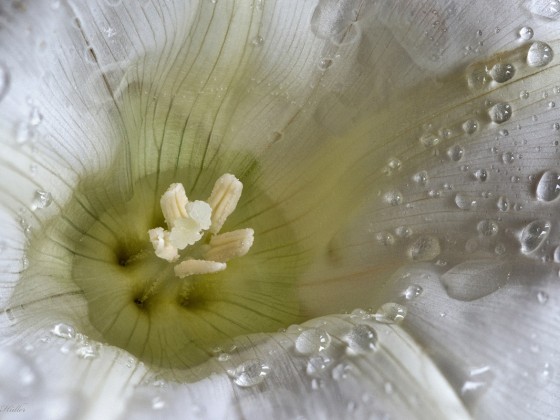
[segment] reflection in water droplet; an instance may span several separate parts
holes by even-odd
[[[390,302],[384,304],[376,311],[375,318],[377,322],[388,323],[397,323],[402,321],[405,317],[407,313],[407,309],[403,306],[399,304]]]
[[[536,251],[544,242],[547,238],[550,233],[551,225],[549,221],[537,220],[530,223],[522,230],[520,239],[521,247],[521,251],[525,254],[530,254]]]
[[[228,374],[233,380],[235,384],[241,387],[250,387],[259,384],[263,381],[270,371],[270,367],[265,363],[258,359],[252,359],[242,363],[234,369],[228,370]]]
[[[497,103],[489,109],[489,113],[490,119],[494,122],[499,124],[503,123],[511,118],[512,113],[512,109],[510,104],[506,103]]]
[[[440,143],[440,141],[439,137],[434,134],[430,133],[429,133],[422,135],[419,140],[420,140],[421,144],[425,146],[426,147],[433,147]]]
[[[441,253],[441,249],[439,241],[437,238],[429,235],[425,235],[418,238],[408,249],[407,253],[409,257],[414,261],[429,261],[435,258]]]
[[[560,194],[560,176],[557,172],[551,171],[545,171],[541,176],[537,184],[536,191],[536,196],[538,200],[547,202],[555,200]]]
[[[451,298],[462,301],[470,301],[481,298],[490,294],[497,290],[504,285],[507,280],[508,273],[504,263],[493,260],[483,260],[473,260],[462,263],[455,266],[441,276],[440,280],[447,293]]]
[[[491,220],[483,220],[478,223],[477,228],[478,232],[482,235],[485,236],[494,236],[498,233],[499,229],[498,225],[495,221]]]
[[[60,323],[55,325],[51,331],[56,336],[64,338],[69,339],[75,338],[76,334],[76,333],[75,329],[71,326],[67,324],[63,323]]]
[[[527,26],[525,26],[521,28],[518,33],[520,38],[523,40],[529,40],[533,38],[534,32],[532,28]]]
[[[418,285],[412,284],[406,288],[403,294],[406,299],[409,300],[413,299],[419,296],[423,293],[423,289],[422,287]]]
[[[553,51],[551,47],[547,44],[543,42],[537,41],[530,45],[527,55],[527,62],[529,66],[536,67],[540,67],[544,66],[548,64],[552,61],[553,57]]]
[[[513,65],[508,63],[507,64],[499,63],[494,65],[491,69],[489,73],[493,80],[499,83],[503,83],[509,80],[513,77],[515,73],[515,69]]]
[[[295,341],[295,349],[298,353],[306,355],[317,353],[329,347],[331,342],[331,337],[324,329],[318,329],[312,328],[302,332]]]
[[[371,326],[362,324],[353,327],[348,333],[345,339],[351,352],[355,354],[363,354],[377,349],[377,345],[378,339],[377,334]]]

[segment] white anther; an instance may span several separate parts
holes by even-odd
[[[186,204],[187,217],[175,220],[174,226],[171,230],[169,237],[170,242],[179,249],[181,250],[190,245],[192,245],[201,239],[203,235],[203,231],[209,228],[211,221],[211,215],[212,211],[210,206],[206,203],[202,201],[194,201]]]
[[[154,248],[155,253],[158,257],[166,260],[170,262],[175,261],[178,257],[178,250],[175,246],[170,243],[169,237],[169,233],[159,226],[158,228],[153,229],[149,230],[149,234],[150,240]]]
[[[225,262],[233,258],[246,255],[253,244],[254,240],[254,233],[253,229],[248,228],[246,229],[242,229],[213,236],[209,243],[209,249],[204,253],[204,258],[214,261]]]
[[[161,197],[160,202],[162,212],[169,229],[172,229],[175,225],[176,221],[182,219],[187,218],[188,214],[186,208],[188,201],[183,185],[179,183],[173,183]]]
[[[219,232],[228,217],[235,209],[242,193],[243,185],[236,177],[230,174],[225,174],[216,181],[211,194],[208,200],[208,204],[212,207],[212,214],[210,232],[215,234]]]
[[[213,273],[225,270],[226,268],[226,264],[221,262],[202,260],[189,259],[189,260],[184,261],[174,267],[175,275],[181,278],[193,275]]]

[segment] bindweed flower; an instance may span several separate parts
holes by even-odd
[[[557,208],[560,202],[560,74],[556,52],[560,49],[560,9],[555,1],[298,1],[169,0],[13,1],[0,4],[0,326],[0,412],[20,418],[76,419],[409,418],[435,419],[556,418],[560,412],[559,313],[560,230]]]

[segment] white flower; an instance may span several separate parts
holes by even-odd
[[[554,1],[394,2],[354,0],[152,1],[111,0],[19,2],[0,5],[0,224],[2,228],[0,263],[0,412],[17,411],[18,418],[227,418],[554,418],[560,411],[558,310],[560,245],[557,211],[559,201],[560,83],[557,52],[560,47],[560,14]],[[209,197],[215,181],[223,174],[234,174],[245,186],[235,212],[216,221],[201,201],[196,218],[180,206],[178,221],[197,221],[182,233],[180,247],[170,239],[174,225],[159,208],[159,199],[171,184],[181,183],[192,199]],[[212,234],[189,257],[216,264],[205,274],[191,265],[188,277],[178,278],[172,270],[181,250],[203,239],[206,228]],[[213,240],[236,241],[235,252],[219,253]]]

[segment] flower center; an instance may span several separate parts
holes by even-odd
[[[189,179],[185,168],[176,172],[155,174],[138,180],[130,188],[114,188],[109,179],[96,179],[77,188],[72,199],[45,227],[42,234],[32,238],[27,254],[30,264],[22,279],[20,297],[29,299],[29,290],[36,290],[37,277],[53,284],[44,286],[43,291],[62,286],[75,292],[76,286],[87,303],[87,320],[75,311],[65,318],[56,315],[60,309],[46,303],[36,314],[50,312],[55,321],[70,323],[83,334],[126,350],[150,365],[168,368],[190,368],[206,361],[218,347],[230,346],[236,336],[260,332],[272,332],[302,320],[295,282],[308,261],[278,206],[251,182],[242,183],[232,175],[227,174],[219,178],[214,185],[202,176],[194,185],[186,183],[190,197],[208,197],[206,201],[189,201],[184,187],[176,181]]]

